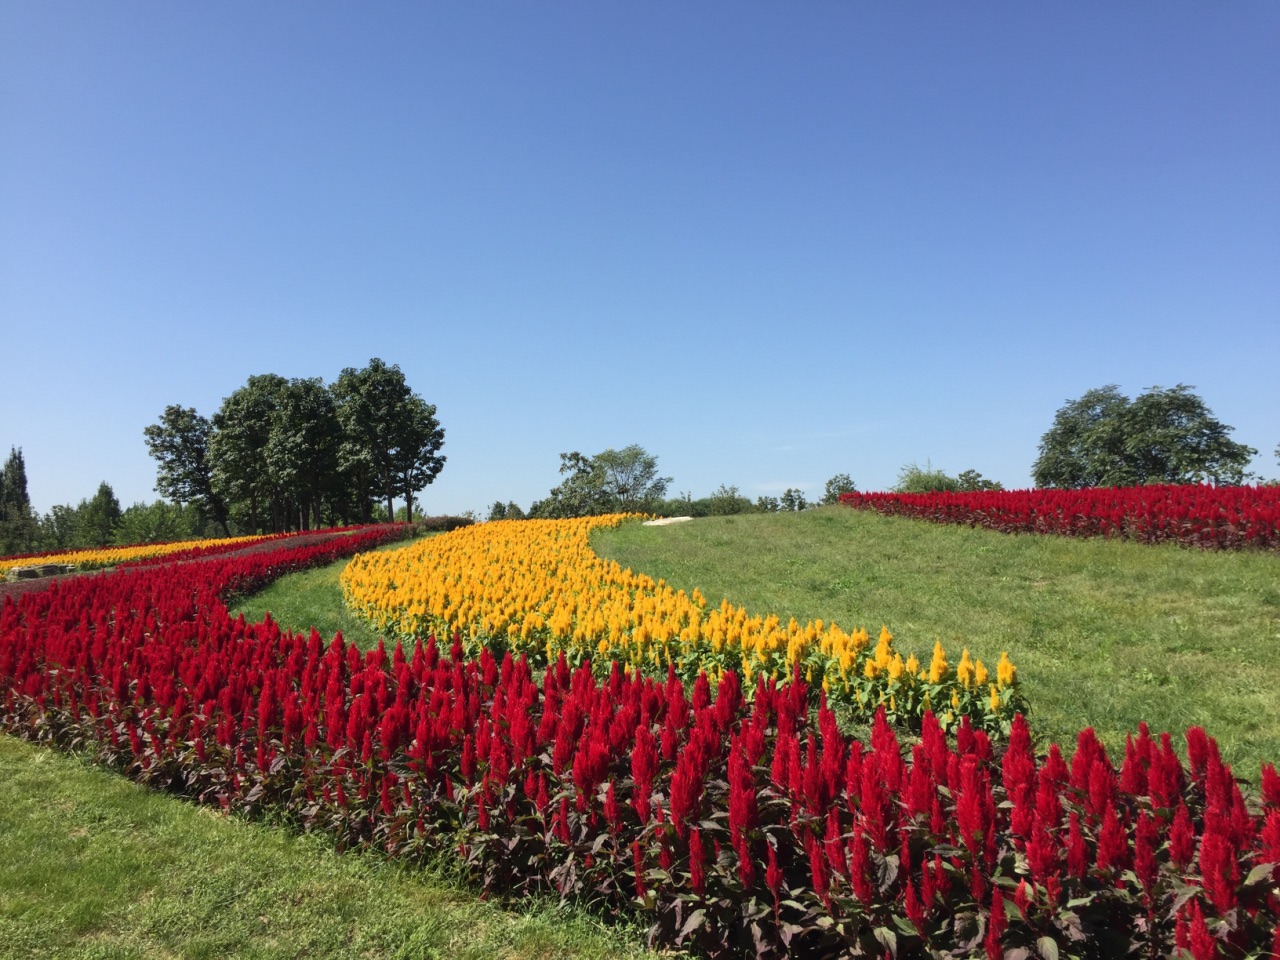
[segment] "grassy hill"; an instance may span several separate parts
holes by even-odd
[[[1256,781],[1262,760],[1280,761],[1280,557],[1274,554],[1210,552],[1109,541],[1011,535],[882,516],[841,506],[795,513],[706,518],[659,528],[633,524],[597,533],[592,542],[599,554],[688,590],[698,586],[714,605],[723,596],[753,612],[834,621],[846,627],[888,625],[899,648],[927,657],[937,639],[958,656],[962,645],[992,665],[1008,649],[1033,707],[1032,726],[1039,737],[1069,743],[1083,726],[1094,726],[1109,748],[1123,748],[1124,735],[1145,719],[1157,732],[1201,724],[1216,738],[1237,774]]]

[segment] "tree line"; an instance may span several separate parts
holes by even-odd
[[[218,411],[206,419],[193,408],[171,405],[144,432],[148,449],[158,463],[157,490],[174,503],[193,506],[224,534],[300,530],[375,520],[375,506],[385,502],[385,518],[395,517],[394,498],[404,499],[406,520],[413,520],[414,497],[437,477],[446,460],[439,452],[445,438],[434,408],[409,388],[399,367],[374,358],[364,369],[345,368],[331,386],[319,378],[287,379],[275,374],[255,375],[223,401]]]
[[[1043,435],[1032,473],[1037,487],[1083,487],[1205,483],[1236,485],[1259,479],[1246,470],[1257,450],[1228,438],[1233,428],[1218,421],[1192,387],[1180,384],[1172,388],[1153,387],[1131,401],[1113,385],[1093,389],[1059,409],[1049,430]],[[616,512],[642,512],[662,516],[702,516],[802,510],[811,505],[802,491],[790,487],[780,497],[760,496],[753,502],[734,486],[723,484],[708,497],[694,499],[689,493],[667,498],[671,478],[658,475],[657,458],[637,444],[588,456],[576,451],[560,454],[563,481],[526,511],[513,501],[496,501],[489,507],[488,520],[585,516]],[[904,464],[892,490],[903,493],[998,491],[1004,486],[969,468],[953,476],[927,462]],[[827,481],[819,504],[835,503],[841,493],[856,489],[849,475],[841,472]]]
[[[207,527],[195,509],[158,500],[151,504],[137,503],[123,510],[110,484],[102,481],[93,496],[73,504],[56,504],[42,516],[32,507],[28,489],[25,459],[21,449],[14,447],[0,470],[0,555],[81,549],[140,543],[196,539],[206,535]]]

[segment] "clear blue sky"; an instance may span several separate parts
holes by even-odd
[[[673,489],[701,496],[728,482],[752,498],[796,485],[817,496],[828,476],[848,471],[861,489],[885,489],[909,460],[1026,486],[1039,439],[1064,401],[1111,382],[1133,395],[1152,385],[1192,384],[1237,439],[1261,450],[1253,469],[1275,477],[1280,414],[1280,11],[1279,3],[458,3],[0,3],[0,453],[22,446],[36,507],[80,500],[107,479],[124,504],[156,497],[142,430],[173,402],[210,413],[252,373],[331,379],[375,356],[398,365],[445,425],[447,467],[423,498],[428,512],[483,511],[495,498],[528,504],[558,481],[558,453],[639,443],[657,455]]]

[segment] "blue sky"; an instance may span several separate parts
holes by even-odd
[[[1261,450],[1253,469],[1274,478],[1280,412],[1280,4],[749,3],[111,4],[0,0],[0,452],[22,446],[36,507],[86,498],[104,478],[124,503],[153,499],[155,472],[141,433],[172,402],[210,413],[252,373],[333,378],[375,356],[399,365],[445,426],[447,467],[423,498],[428,512],[483,511],[495,498],[528,504],[558,481],[559,452],[643,444],[679,490],[702,496],[726,482],[752,498],[796,485],[817,496],[828,476],[847,471],[862,489],[885,489],[908,460],[1027,486],[1038,442],[1062,403],[1109,382],[1133,395],[1152,385],[1192,384],[1238,440]]]

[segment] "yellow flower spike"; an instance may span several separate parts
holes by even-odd
[[[895,683],[899,682],[906,670],[906,666],[900,654],[896,654],[888,667],[888,674],[891,681]]]
[[[964,648],[962,653],[962,657],[956,668],[956,675],[957,679],[966,690],[969,689],[974,680],[975,672],[974,664],[970,657],[968,649]]]
[[[953,708],[958,709],[960,705],[960,698],[958,690],[953,690],[951,698],[951,704]]]
[[[1016,680],[1016,668],[1009,659],[1006,651],[1001,653],[1001,658],[997,667],[997,680],[1000,687],[1005,687],[1012,686]]]
[[[908,658],[906,662],[906,670],[912,677],[916,677],[920,676],[920,666],[918,658],[913,652]]]
[[[990,710],[994,713],[999,713],[1002,707],[1002,703],[998,688],[996,684],[989,684],[990,695],[989,700]]]
[[[936,641],[934,649],[929,671],[929,682],[935,684],[941,683],[948,671],[948,665],[944,649],[939,641]]]
[[[981,660],[976,660],[974,670],[974,683],[976,687],[982,687],[987,685],[989,675],[987,670]]]

